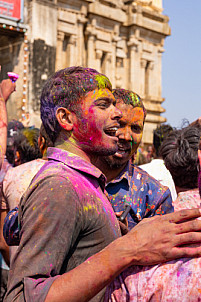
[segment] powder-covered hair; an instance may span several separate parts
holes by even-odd
[[[49,136],[48,136],[43,124],[41,124],[40,131],[40,136],[44,138],[45,140],[45,144],[47,148],[49,147],[53,147],[54,145]]]
[[[60,132],[61,128],[56,118],[56,112],[57,108],[62,107],[66,108],[70,111],[76,113],[74,114],[79,114],[79,107],[78,105],[88,92],[98,88],[98,89],[105,88],[112,89],[111,83],[107,77],[94,69],[77,66],[63,69],[58,71],[49,78],[45,84],[43,88],[40,100],[41,104],[41,118],[46,131],[50,138],[53,143],[55,142]]]
[[[198,173],[199,169],[198,154],[199,142],[200,138],[200,134],[199,130],[195,127],[187,126],[189,127],[184,128],[180,130],[173,130],[165,140],[161,146],[160,153],[164,161],[165,165],[170,172],[172,176],[176,186],[183,188],[196,188],[198,185]]]
[[[157,157],[159,157],[160,149],[161,146],[166,137],[171,133],[173,129],[171,125],[167,124],[162,124],[155,129],[153,133],[153,143],[155,151]]]
[[[139,95],[132,91],[124,89],[116,88],[118,89],[113,89],[112,92],[114,96],[116,101],[118,102],[119,101],[117,100],[122,101],[126,104],[131,105],[135,108],[135,107],[139,107],[143,109],[144,115],[144,120],[146,116],[146,110],[141,99]]]
[[[38,144],[39,130],[38,128],[25,128],[21,130],[19,134],[15,139],[14,144],[15,150],[19,152],[20,156],[20,159],[21,163],[29,162],[30,161],[42,157]]]

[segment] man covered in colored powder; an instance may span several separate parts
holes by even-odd
[[[191,219],[201,216],[201,211],[197,209],[188,210],[147,219],[140,223],[127,234],[121,238],[119,225],[113,210],[104,192],[105,178],[101,171],[94,166],[99,156],[114,154],[117,150],[118,139],[115,134],[119,126],[121,111],[115,107],[115,100],[111,90],[111,85],[108,79],[93,69],[77,67],[72,67],[56,72],[46,83],[41,94],[41,117],[45,128],[55,146],[47,150],[48,161],[36,175],[19,206],[20,242],[18,249],[11,264],[7,295],[4,301],[27,301],[31,302],[64,301],[103,301],[104,288],[123,270],[133,264],[141,265],[158,263],[184,256],[201,256],[200,248],[192,250],[181,245],[189,241],[189,231],[194,241],[201,241],[201,222]],[[188,222],[182,222],[186,219],[190,219]]]
[[[201,277],[200,279],[201,258],[194,258],[190,259],[185,257],[180,259],[158,264],[154,266],[132,266],[120,274],[108,288],[105,297],[105,301],[115,302],[118,301],[124,302],[129,301],[136,301],[145,302],[149,301],[164,302],[197,302],[201,300]],[[173,130],[162,144],[161,150],[161,154],[166,166],[169,170],[173,178],[178,195],[177,199],[173,202],[175,210],[187,209],[200,206],[201,198],[201,168],[198,172],[198,157],[200,157],[200,166],[201,164],[201,154],[199,149],[200,131],[194,127],[189,126],[180,130]]]
[[[174,182],[170,173],[167,168],[166,168],[163,160],[160,155],[160,148],[163,142],[168,135],[174,129],[168,124],[163,124],[159,126],[153,131],[153,157],[150,162],[142,165],[140,165],[140,168],[144,170],[156,179],[163,185],[168,187],[170,190],[172,198],[173,201],[177,199],[177,195],[175,187]]]
[[[107,177],[107,182],[106,189],[109,195],[114,211],[119,213],[125,210],[127,206],[131,207],[127,217],[128,221],[128,228],[131,229],[144,218],[153,216],[157,214],[165,214],[173,211],[172,200],[169,189],[161,185],[157,180],[141,169],[132,163],[131,159],[135,154],[142,138],[144,122],[146,116],[146,112],[142,101],[138,95],[131,91],[123,89],[114,89],[113,94],[116,100],[116,107],[122,112],[122,116],[119,122],[121,127],[117,130],[116,135],[119,139],[117,152],[113,155],[99,157],[99,167]]]

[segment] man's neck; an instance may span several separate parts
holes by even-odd
[[[106,177],[107,179],[107,183],[115,179],[124,169],[127,164],[127,163],[122,167],[118,168],[114,168],[116,169],[109,167],[109,166],[104,160],[103,162],[101,158],[100,160],[100,156],[95,163],[94,161],[93,164],[100,170],[101,170]]]
[[[80,147],[75,140],[67,139],[68,140],[63,139],[59,139],[61,140],[56,141],[55,146],[57,148],[67,151],[76,155],[93,164],[94,160],[95,161],[97,160],[93,158],[95,158],[98,156],[91,154],[87,153],[80,148]]]

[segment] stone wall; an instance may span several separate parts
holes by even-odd
[[[44,81],[56,70],[74,65],[80,65],[94,68],[107,75],[110,79],[114,88],[119,87],[133,90],[141,96],[148,112],[145,125],[143,140],[145,144],[152,144],[152,131],[166,119],[159,114],[165,111],[162,106],[163,99],[161,92],[161,64],[164,40],[170,33],[170,28],[168,24],[168,17],[162,14],[162,0],[155,0],[151,1],[141,0],[59,0],[55,1],[41,0],[25,0],[25,23],[28,27],[27,33],[28,45],[28,65],[27,86],[26,107],[29,112],[34,123],[39,125],[39,97]],[[15,67],[16,72],[23,73],[18,69],[23,58],[18,57],[18,63]],[[22,100],[15,99],[19,109]]]

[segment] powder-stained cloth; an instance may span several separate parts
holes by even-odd
[[[166,187],[162,185],[145,171],[129,162],[123,171],[119,175],[119,176],[109,183],[107,184],[106,189],[110,197],[110,201],[112,205],[115,212],[119,212],[125,210],[125,203],[131,204],[131,210],[127,216],[129,229],[132,228],[144,218],[150,217],[156,215],[161,215],[175,211],[172,205],[172,200],[170,190]]]
[[[101,250],[114,240],[120,236],[120,231],[118,222],[109,201],[104,193],[105,177],[96,167],[79,157],[73,154],[63,150],[55,148],[48,148],[47,153],[48,160],[35,177],[20,204],[19,209],[20,235],[20,244],[11,265],[7,295],[4,301],[26,301],[33,302],[38,301],[43,302],[52,283],[60,275],[73,269],[90,257]],[[100,301],[103,299],[104,291],[103,291],[90,301]]]
[[[2,167],[0,171],[0,200],[2,200],[2,193],[3,181],[7,172],[10,170],[8,169],[12,169],[12,165],[10,164],[9,163],[5,158],[3,163],[2,166]],[[0,209],[3,210],[7,209],[5,204],[2,204],[2,202],[0,202]]]
[[[18,166],[8,170],[3,181],[3,187],[2,191],[3,195],[1,201],[1,208],[4,209],[11,210],[16,207],[19,203],[22,196],[27,189],[32,179],[44,164],[46,160],[40,159],[35,159],[35,160],[27,162]]]
[[[105,302],[125,302],[129,301],[136,302],[146,302],[150,301],[155,302],[196,302],[201,301],[201,258],[195,258],[191,259],[187,258],[183,258],[176,260],[165,263],[152,266],[133,266],[129,268],[122,273],[108,286],[105,297]],[[178,197],[174,203],[174,206],[176,211],[187,208],[199,207],[201,200],[197,189],[179,193]]]
[[[31,181],[36,174],[44,164],[45,160],[39,158],[25,163],[13,168],[8,170],[4,178],[3,183],[0,199],[1,208],[8,211],[12,210],[12,209],[17,207],[23,194],[24,194],[28,187]],[[11,259],[17,248],[16,246],[12,246],[9,250]],[[18,226],[18,221],[16,221],[15,225]],[[14,238],[15,233],[15,232],[11,234]],[[18,245],[19,243],[15,244],[15,241],[13,245]],[[8,221],[9,222],[11,222],[10,217]]]

